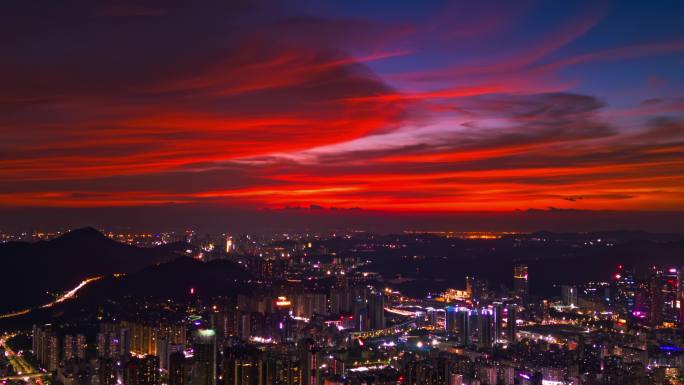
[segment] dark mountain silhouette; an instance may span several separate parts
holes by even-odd
[[[56,239],[34,243],[20,242],[11,242],[0,245],[0,270],[2,277],[3,290],[9,294],[0,296],[0,313],[46,303],[54,298],[49,293],[60,292],[74,287],[82,280],[87,277],[110,274],[118,272],[133,272],[150,265],[172,260],[178,257],[178,251],[188,249],[187,245],[176,244],[168,245],[158,248],[141,248],[117,242],[108,238],[93,228],[82,228],[70,232]]]
[[[209,297],[221,295],[227,296],[232,294],[240,287],[244,287],[253,277],[242,267],[230,261],[218,260],[204,262],[188,257],[180,257],[171,262],[148,267],[124,277],[107,279],[91,285],[79,293],[79,299],[86,300],[90,295],[99,301],[105,298],[115,299],[126,297],[144,298],[151,297],[180,300],[186,299],[191,295],[199,295],[203,297]],[[193,294],[189,293],[191,288],[195,289]]]
[[[49,308],[38,308],[27,314],[12,318],[0,319],[0,329],[8,329],[19,328],[28,324],[53,322],[57,319],[69,320],[81,320],[93,317],[105,307],[109,310],[114,310],[116,314],[125,314],[129,317],[145,317],[147,310],[139,305],[137,300],[147,299],[168,300],[176,302],[185,302],[199,297],[204,299],[220,296],[229,297],[238,293],[249,293],[257,284],[249,273],[240,266],[230,261],[220,260],[205,262],[186,257],[180,257],[170,262],[149,266],[137,271],[118,277],[108,276],[98,281],[93,282],[82,288],[74,299]],[[194,293],[190,293],[190,288],[195,288]]]

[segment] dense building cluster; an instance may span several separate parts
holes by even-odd
[[[395,284],[407,281],[405,277],[385,277],[369,269],[369,261],[362,257],[369,248],[403,249],[402,243],[354,244],[353,251],[295,237],[267,241],[222,235],[222,247],[207,248],[216,238],[196,239],[194,257],[204,262],[225,258],[251,274],[249,288],[208,298],[189,286],[184,300],[131,298],[101,306],[90,318],[33,325],[31,350],[26,352],[46,381],[64,385],[401,385],[546,385],[681,384],[684,364],[684,285],[682,268],[655,266],[644,272],[622,264],[606,280],[557,284],[555,296],[534,293],[534,269],[524,259],[513,263],[504,283],[470,273],[459,287],[434,291],[422,296],[404,294]],[[408,255],[410,261],[424,258]]]

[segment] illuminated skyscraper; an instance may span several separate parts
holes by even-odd
[[[510,342],[515,342],[517,339],[517,326],[516,322],[517,316],[517,310],[516,306],[512,305],[507,308],[507,325],[506,330],[507,340]]]
[[[225,249],[226,253],[229,253],[233,251],[234,249],[234,244],[233,237],[231,236],[227,236],[226,239],[226,245]]]
[[[479,323],[478,328],[479,329],[478,342],[479,347],[484,348],[489,348],[493,346],[494,340],[494,311],[490,309],[481,309],[478,315],[478,319]]]
[[[563,285],[561,288],[561,298],[563,306],[567,306],[576,307],[578,302],[578,292],[577,288],[573,286]]]
[[[74,358],[74,339],[72,335],[65,335],[63,338],[63,357],[64,361],[68,361]]]
[[[680,326],[684,326],[684,268],[680,268],[678,271],[678,290],[676,306],[678,308],[679,312],[678,322],[680,323]]]
[[[269,364],[268,360],[264,360],[264,354],[254,347],[244,346],[235,346],[226,349],[223,355],[222,376],[226,385],[255,385],[270,384],[274,382],[275,373],[269,370]]]
[[[385,328],[384,301],[384,295],[380,290],[371,294],[369,298],[368,306],[368,310],[370,325],[370,329],[381,329]]]
[[[678,297],[679,276],[678,271],[674,268],[663,270],[654,268],[649,279],[648,286],[649,302],[648,306],[649,312],[649,319],[651,326],[658,326],[665,322],[671,325],[675,324],[679,318],[678,314],[679,310],[677,301]]]
[[[74,348],[74,352],[76,356],[79,360],[85,360],[85,353],[87,345],[85,335],[81,334],[77,334],[74,341],[75,345]]]
[[[626,267],[623,265],[619,265],[614,277],[612,285],[613,309],[619,314],[624,316],[631,315],[634,308],[637,288],[633,269]]]
[[[663,314],[664,322],[675,324],[679,321],[679,308],[677,298],[678,298],[679,278],[678,272],[676,268],[670,268],[664,271],[663,303]]]
[[[52,330],[52,326],[48,324],[43,326],[33,326],[33,346],[34,353],[42,367],[50,371],[55,371],[58,367],[60,356],[60,349],[59,340],[56,334]]]
[[[63,345],[62,349],[63,355],[63,359],[66,361],[77,358],[81,360],[85,359],[86,340],[84,334],[78,334],[75,336],[67,334],[63,338]]]
[[[215,385],[216,379],[216,332],[212,329],[202,329],[194,332],[193,337],[193,348],[194,352],[192,372],[192,385]]]
[[[513,281],[514,293],[515,297],[525,301],[529,296],[528,273],[528,266],[525,264],[516,264],[513,268]]]
[[[308,339],[306,340],[300,341],[299,347],[300,353],[300,361],[302,377],[302,385],[322,385],[321,377],[319,369],[320,365],[320,354],[319,350],[312,339]]]
[[[451,335],[455,335],[458,331],[458,317],[459,313],[458,308],[454,307],[447,307],[445,313],[445,330],[447,334]]]
[[[648,292],[650,297],[649,310],[649,322],[651,326],[656,327],[661,325],[664,319],[663,315],[664,313],[664,291],[666,283],[662,271],[658,270],[654,270],[649,278]]]
[[[459,338],[459,342],[464,345],[470,345],[472,342],[472,332],[471,311],[465,308],[461,308],[458,312],[457,321],[457,327]]]
[[[495,342],[503,338],[503,327],[504,309],[504,305],[500,303],[496,303],[493,310],[494,312],[494,342]]]
[[[473,289],[474,291],[475,278],[470,276],[466,276],[468,277],[465,277],[466,288],[466,292],[467,292],[469,297],[472,298],[473,298]]]
[[[157,356],[148,355],[143,358],[134,357],[128,362],[126,364],[124,368],[124,385],[159,385],[160,383],[159,362]]]
[[[159,368],[160,364],[157,356],[147,355],[142,360],[140,375],[141,376],[140,381],[141,385],[160,385],[160,375]]]
[[[358,296],[353,303],[353,312],[355,327],[358,331],[363,331],[367,330],[369,325],[367,313],[367,307],[363,298]]]

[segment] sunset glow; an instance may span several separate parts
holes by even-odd
[[[238,205],[255,208],[315,207],[399,212],[504,211],[553,208],[579,210],[684,211],[684,102],[682,68],[684,53],[681,18],[645,4],[555,5],[530,3],[466,6],[443,2],[422,5],[356,4],[230,5],[192,9],[161,2],[156,7],[105,7],[92,2],[74,9],[54,4],[2,12],[2,27],[21,31],[4,43],[0,95],[0,206],[5,207],[98,207],[182,204]],[[624,33],[626,24],[639,33]]]

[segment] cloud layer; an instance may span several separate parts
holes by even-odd
[[[668,35],[658,40],[603,42],[602,25],[610,26],[614,11],[605,7],[544,10],[554,22],[550,26],[534,4],[493,11],[487,6],[468,9],[446,4],[408,21],[400,17],[378,18],[363,10],[317,9],[297,3],[288,6],[259,2],[211,3],[201,9],[167,1],[144,6],[78,4],[78,8],[52,5],[3,5],[0,20],[5,56],[0,62],[0,205],[7,207],[97,207],[176,204],[245,206],[254,208],[325,207],[403,212],[500,211],[554,208],[588,210],[684,210],[684,106],[681,79],[671,76],[672,63],[684,61],[684,35]],[[602,86],[615,73],[633,88]],[[456,24],[450,15],[471,13]]]

